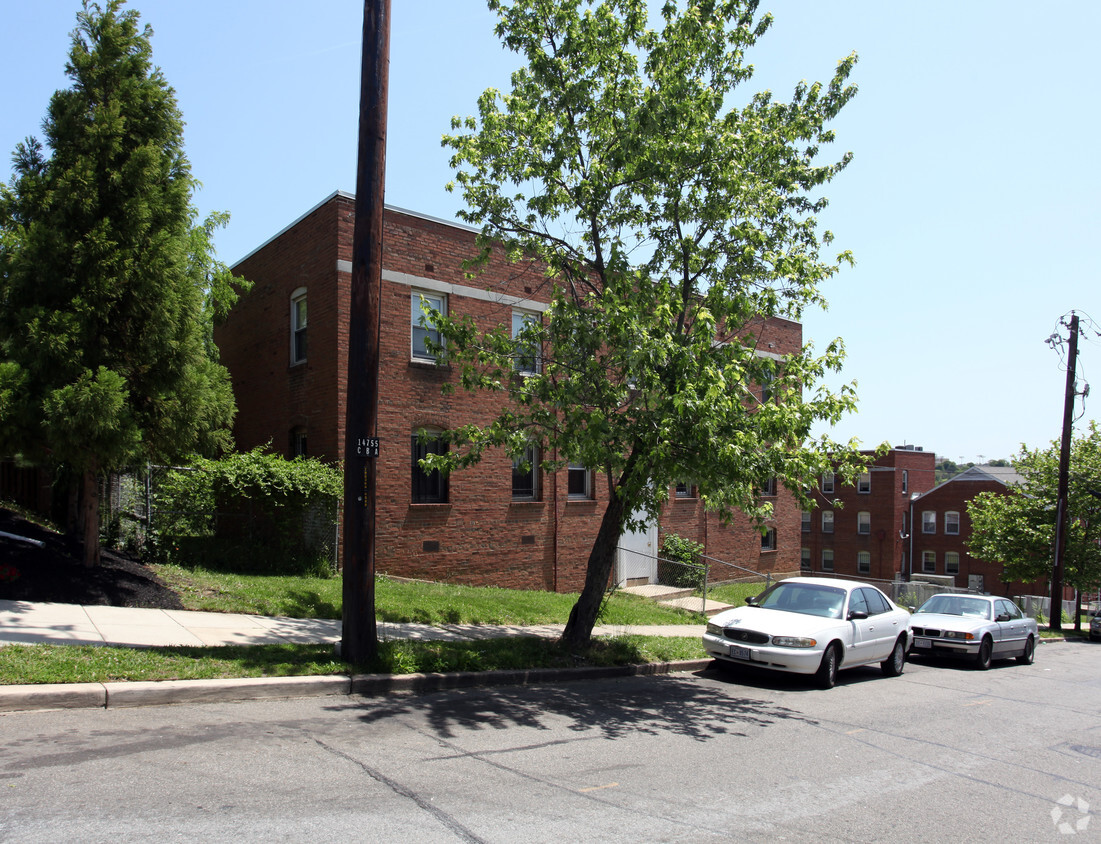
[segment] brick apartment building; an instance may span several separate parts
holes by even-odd
[[[897,447],[874,459],[868,471],[858,479],[856,485],[844,485],[832,474],[823,475],[813,493],[817,508],[801,512],[801,570],[807,574],[836,574],[874,580],[893,580],[907,573],[911,524],[910,507],[912,496],[932,489],[935,482],[935,454],[916,447]]]
[[[967,545],[973,532],[967,504],[982,492],[1006,493],[1022,479],[1013,467],[973,466],[911,501],[911,568],[913,580],[928,574],[952,577],[956,586],[1007,596],[1048,594],[1048,585],[1043,582],[1028,584],[1018,582],[1006,583],[1002,580],[1003,565],[977,560],[970,556]]]
[[[576,465],[542,478],[539,468],[522,475],[504,453],[446,477],[425,473],[415,464],[426,446],[415,438],[418,430],[441,431],[464,423],[487,423],[500,400],[486,393],[441,393],[441,385],[455,377],[447,368],[438,367],[425,345],[426,329],[419,325],[421,295],[443,312],[469,314],[482,327],[539,318],[548,306],[547,291],[528,273],[500,259],[473,282],[465,276],[461,262],[475,253],[475,230],[389,206],[385,211],[381,305],[376,564],[379,572],[460,583],[577,592],[609,491],[601,474]],[[274,452],[339,462],[343,457],[354,197],[337,191],[232,268],[255,284],[214,334],[224,364],[231,373],[238,409],[234,432],[239,449],[270,443]],[[765,537],[746,520],[730,529],[705,512],[691,484],[674,489],[658,525],[624,539],[623,546],[655,555],[659,531],[675,532],[703,543],[709,555],[762,572],[798,571],[799,508],[786,490],[764,490],[775,498],[775,517]],[[803,339],[799,323],[773,318],[759,326],[761,346],[777,356],[797,352]],[[621,564],[618,578],[652,578],[655,572],[642,555],[629,555],[636,565]]]

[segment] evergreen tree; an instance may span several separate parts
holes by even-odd
[[[45,145],[29,137],[13,155],[14,175],[0,197],[0,451],[40,464],[66,467],[82,480],[82,516],[86,565],[98,563],[98,478],[135,462],[172,460],[196,451],[210,453],[230,444],[229,428],[235,411],[229,378],[210,340],[210,319],[229,308],[236,296],[235,281],[213,255],[210,235],[226,218],[218,214],[198,225],[190,197],[196,187],[183,146],[183,121],[172,90],[152,61],[151,27],[140,27],[138,12],[123,9],[124,0],[109,0],[104,6],[84,0],[65,70],[72,85],[53,94],[43,128]]]

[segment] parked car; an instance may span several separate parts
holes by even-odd
[[[1089,635],[1090,641],[1096,641],[1101,640],[1101,611],[1097,611],[1092,617],[1090,622]]]
[[[708,653],[723,664],[752,666],[783,672],[814,675],[819,687],[833,688],[839,669],[879,663],[886,676],[901,675],[910,643],[909,613],[896,605],[877,588],[861,582],[823,578],[804,577],[781,580],[758,596],[747,599],[747,606],[725,610],[710,619],[702,641]]]
[[[914,639],[911,653],[915,655],[960,657],[972,659],[979,669],[988,669],[993,659],[1015,658],[1021,663],[1030,664],[1034,661],[1038,630],[1037,620],[1025,615],[1013,601],[1003,597],[953,593],[935,594],[918,608],[911,621]]]

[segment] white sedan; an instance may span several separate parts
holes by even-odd
[[[879,663],[886,676],[901,675],[911,642],[910,614],[873,586],[861,582],[823,578],[803,577],[779,581],[757,597],[747,599],[747,606],[723,611],[710,619],[702,643],[709,654],[724,664],[746,665],[786,672],[814,675],[821,688],[833,688],[839,669]]]

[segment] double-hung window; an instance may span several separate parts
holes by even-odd
[[[927,550],[922,552],[922,571],[925,573],[936,573],[936,552]]]
[[[923,511],[922,516],[922,534],[936,534],[936,511]]]
[[[512,311],[512,336],[514,347],[514,369],[521,374],[532,375],[539,371],[540,357],[538,345],[532,335],[537,332],[540,321],[539,314],[521,311]]]
[[[857,570],[859,574],[870,574],[870,552],[866,551],[860,551],[857,555]]]
[[[775,551],[777,548],[776,528],[767,528],[763,534],[762,532],[761,547],[761,551]]]
[[[862,511],[857,514],[857,520],[858,534],[863,535],[870,535],[871,531],[870,524],[870,512],[866,511]]]
[[[808,533],[811,531],[812,517],[811,511],[803,510],[801,513],[801,533]]]
[[[835,490],[835,477],[833,472],[825,472],[821,478],[821,491],[826,494],[833,494]]]
[[[434,292],[413,290],[411,296],[411,353],[414,360],[436,361],[437,353],[430,348],[431,344],[442,346],[442,339],[438,329],[433,323],[429,312],[434,310],[442,315],[446,314],[446,296]]]
[[[821,567],[823,571],[834,571],[834,553],[833,549],[822,549],[821,556]]]
[[[442,454],[448,452],[448,445],[439,432],[426,431],[412,436],[411,452],[412,456],[412,503],[418,504],[431,503],[448,503],[448,477],[437,470],[427,471],[420,466],[420,461],[430,454]]]
[[[960,515],[958,511],[946,511],[944,518],[944,528],[945,534],[952,535],[958,535],[960,531]]]
[[[821,520],[822,532],[832,534],[834,531],[834,513],[831,509],[827,511],[823,511]]]
[[[960,560],[958,552],[945,552],[945,573],[952,575],[958,574],[960,570]]]
[[[857,484],[857,492],[860,494],[870,494],[871,490],[871,476],[870,472],[864,472],[858,477]]]
[[[291,342],[290,359],[291,365],[299,364],[306,361],[307,351],[307,297],[305,288],[299,288],[292,295],[290,305],[291,327]]]
[[[535,501],[539,499],[540,495],[538,450],[534,444],[529,444],[521,455],[514,457],[512,461],[512,499],[522,501]]]

